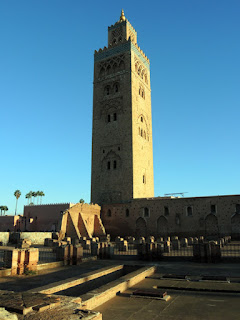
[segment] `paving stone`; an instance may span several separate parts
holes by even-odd
[[[2,294],[1,296],[0,303],[0,307],[3,307],[7,309],[5,310],[11,311],[22,314],[26,314],[32,311],[34,306],[35,307],[37,306],[48,305],[50,309],[50,307],[54,307],[60,303],[60,299],[59,297],[51,296],[39,293],[12,293],[8,294]],[[38,310],[42,309],[39,306]]]
[[[18,320],[18,319],[17,315],[11,313],[6,310],[4,309],[6,308],[0,308],[0,320]]]

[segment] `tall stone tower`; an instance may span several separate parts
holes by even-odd
[[[108,28],[108,47],[95,51],[94,60],[94,78],[93,111],[92,156],[91,201],[98,204],[109,203],[119,203],[128,201],[134,198],[154,197],[153,164],[152,136],[151,98],[150,79],[150,69],[149,60],[137,44],[137,34],[135,30],[126,18],[122,9],[120,20]]]

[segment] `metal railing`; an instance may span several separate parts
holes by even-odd
[[[4,266],[4,250],[0,250],[0,268],[3,268]]]
[[[225,245],[221,248],[221,259],[225,261],[240,261],[240,241],[231,241],[231,242]]]
[[[41,264],[46,263],[59,261],[57,259],[57,255],[55,250],[51,248],[39,248],[39,262],[37,263]]]

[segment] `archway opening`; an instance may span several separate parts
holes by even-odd
[[[139,237],[146,237],[147,235],[147,228],[146,221],[141,217],[139,217],[136,221],[136,236]]]
[[[157,236],[167,236],[168,234],[168,224],[167,220],[164,216],[160,216],[157,221]]]

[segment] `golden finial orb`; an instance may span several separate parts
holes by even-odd
[[[122,9],[120,18],[120,22],[125,21],[126,20],[123,9]]]

